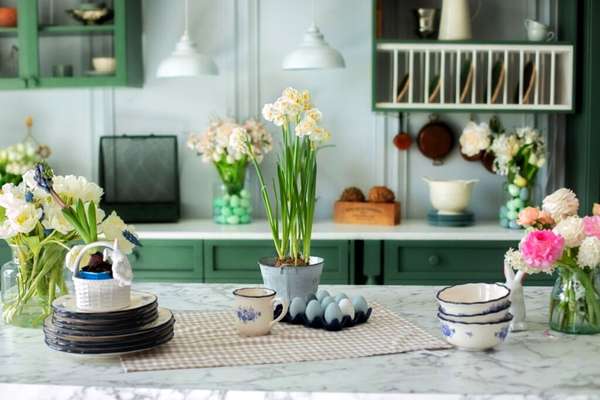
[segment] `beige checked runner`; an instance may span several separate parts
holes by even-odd
[[[233,313],[228,311],[210,312],[191,311],[187,312],[176,312],[175,336],[172,341],[155,349],[122,357],[121,361],[126,372],[174,369],[197,368],[298,362],[354,358],[421,350],[447,349],[451,347],[446,342],[436,338],[382,306],[377,304],[372,304],[373,312],[367,323],[335,332],[284,323],[276,324],[268,336],[249,338],[240,337],[235,327]]]

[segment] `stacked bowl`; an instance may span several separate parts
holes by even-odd
[[[484,350],[492,348],[505,340],[508,334],[513,316],[509,313],[510,303],[510,289],[501,284],[469,283],[460,285],[450,286],[439,291],[436,296],[439,306],[437,315],[441,325],[442,334],[450,344],[465,350]]]

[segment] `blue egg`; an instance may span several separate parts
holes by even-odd
[[[516,197],[520,195],[519,194],[520,190],[518,186],[513,184],[510,184],[508,187],[508,191],[512,197]]]
[[[330,295],[330,293],[326,290],[318,290],[316,294],[316,298],[320,303],[325,297],[329,297]]]
[[[513,210],[512,210],[508,212],[506,217],[507,217],[508,220],[513,221],[517,219],[518,218],[518,214],[517,211]]]
[[[510,229],[520,229],[522,228],[521,225],[520,225],[515,221],[510,221],[509,226]]]
[[[335,302],[338,303],[343,299],[347,299],[349,297],[344,293],[340,293],[335,296]]]
[[[509,211],[509,212],[514,210],[516,209],[516,205],[514,201],[516,199],[511,200],[507,201],[506,205]]]
[[[505,218],[501,218],[503,219],[500,219],[500,225],[505,228],[508,228],[509,226],[509,220]]]
[[[356,311],[357,312],[361,312],[366,313],[368,309],[368,305],[364,297],[359,295],[360,296],[354,296],[352,299],[352,303]]]
[[[308,304],[306,308],[305,314],[309,322],[312,322],[315,318],[319,317],[323,317],[323,310],[320,304],[317,300],[311,300]]]
[[[529,198],[530,192],[529,194],[529,189],[525,187],[520,190],[519,198],[524,201],[528,200]]]
[[[329,296],[322,299],[321,303],[321,307],[325,310],[328,306],[329,304],[334,303],[335,303],[335,299],[333,297]]]
[[[292,318],[295,318],[297,315],[304,314],[306,309],[306,303],[304,299],[300,297],[295,297],[291,302],[289,309],[289,313]]]
[[[519,199],[521,198],[517,198],[513,200],[513,203],[515,207],[515,211],[521,210],[523,208],[524,204],[523,200]]]
[[[329,304],[326,309],[324,315],[325,321],[329,324],[333,323],[336,320],[341,323],[343,315],[341,310],[339,306],[334,302],[330,304]]]
[[[501,206],[499,214],[500,218],[505,218],[508,211],[508,208],[505,206]]]

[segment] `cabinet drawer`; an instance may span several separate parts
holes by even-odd
[[[389,284],[418,284],[443,285],[470,282],[493,282],[504,281],[503,268],[504,255],[509,247],[517,247],[516,243],[501,241],[429,241],[425,242],[401,241],[387,241],[384,246],[384,283]],[[552,282],[552,277],[545,275],[528,278],[528,283],[535,284],[548,284]]]
[[[136,280],[141,281],[167,281],[190,282],[202,282],[202,248],[201,241],[181,240],[143,240],[143,247],[136,248],[130,258],[134,271]]]
[[[204,276],[206,282],[225,282],[258,283],[262,282],[258,261],[261,258],[274,255],[273,243],[268,240],[219,240],[215,241],[207,240],[204,244]],[[317,241],[312,243],[312,254],[325,258],[325,265],[321,281],[323,283],[349,284],[353,281],[350,252],[350,241]]]

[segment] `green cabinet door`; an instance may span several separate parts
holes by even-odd
[[[26,72],[25,70],[28,64],[27,53],[20,50],[26,47],[26,38],[24,28],[26,26],[25,3],[21,1],[16,3],[17,11],[17,27],[0,27],[0,50],[3,54],[0,58],[0,89],[8,90],[25,89],[27,86],[27,81],[25,77]]]
[[[261,258],[274,255],[273,245],[270,240],[205,240],[204,245],[204,276],[206,282],[224,282],[257,283],[263,282],[257,262]],[[325,240],[312,242],[312,254],[325,258],[325,264],[321,280],[322,283],[337,284],[349,284],[354,282],[354,259],[352,242],[343,240]]]
[[[136,248],[130,258],[134,272],[134,277],[135,281],[160,281],[183,282],[202,282],[202,242],[193,240],[143,240],[143,247]]]
[[[385,241],[384,246],[384,284],[445,285],[470,282],[495,282],[504,281],[503,266],[504,255],[509,247],[515,248],[518,244],[502,241]],[[527,284],[551,284],[553,280],[549,275],[528,277]]]

